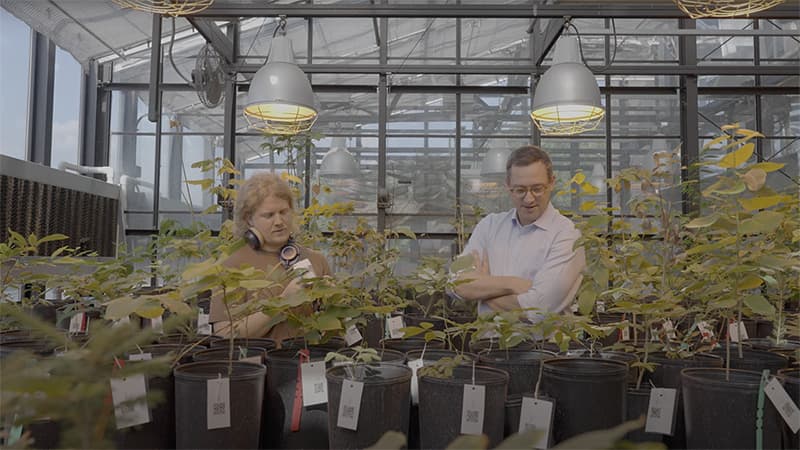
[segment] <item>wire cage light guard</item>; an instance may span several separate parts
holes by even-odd
[[[717,18],[746,17],[753,13],[767,10],[783,3],[786,0],[673,0],[681,10],[688,14],[692,19],[709,18]]]
[[[530,116],[536,126],[543,135],[574,135],[583,133],[594,130],[598,128],[605,114],[604,109],[595,106],[587,105],[557,105],[540,109],[531,112]]]
[[[215,0],[111,0],[121,7],[139,11],[176,17],[189,15],[203,11],[213,4]]]

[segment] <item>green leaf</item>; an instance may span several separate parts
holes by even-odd
[[[767,174],[764,170],[757,168],[753,168],[749,170],[741,177],[747,187],[751,192],[755,192],[761,189],[764,185],[766,181]]]
[[[570,184],[574,183],[579,185],[583,183],[584,183],[585,179],[586,179],[585,175],[581,172],[577,172],[573,177],[570,182]]]
[[[722,168],[735,168],[740,166],[748,161],[754,152],[755,147],[754,143],[747,143],[736,150],[727,154],[719,161],[715,165]]]
[[[628,432],[642,428],[645,424],[645,417],[642,417],[637,420],[626,422],[611,429],[587,432],[561,442],[552,449],[555,450],[601,449],[607,449],[616,448],[615,443],[623,438]]]
[[[41,245],[41,244],[49,242],[54,241],[69,239],[69,237],[63,234],[53,234],[44,237],[41,239],[37,241],[37,245]]]
[[[785,216],[781,213],[773,211],[765,210],[766,211],[761,211],[751,218],[743,220],[740,225],[740,232],[744,234],[769,233],[778,228]]]
[[[386,431],[383,435],[377,442],[370,447],[368,447],[364,450],[400,450],[405,448],[407,441],[405,436],[403,433],[396,431]]]
[[[471,270],[475,269],[474,264],[474,258],[472,254],[466,254],[457,257],[450,265],[450,271],[454,273],[459,273],[464,271]]]
[[[768,208],[782,203],[786,201],[791,200],[791,196],[775,195],[765,196],[750,198],[741,198],[737,200],[746,211],[751,211]]]
[[[599,193],[599,189],[595,186],[589,182],[585,182],[580,185],[583,192],[589,195],[594,195]]]
[[[596,215],[589,218],[587,222],[589,226],[594,228],[605,227],[609,219],[608,215]]]
[[[342,329],[342,325],[338,318],[333,315],[322,313],[317,319],[317,329],[321,331],[325,331],[336,330]]]
[[[590,289],[586,289],[579,295],[578,302],[579,310],[581,315],[588,316],[592,311],[595,305],[596,300],[597,296],[596,292]]]
[[[727,135],[723,135],[715,138],[711,141],[707,143],[703,146],[703,150],[706,150],[723,142],[732,139],[731,136]]]
[[[696,218],[686,224],[686,228],[694,229],[697,228],[704,228],[712,225],[719,219],[719,215],[713,214],[708,216]]]
[[[774,306],[767,301],[761,294],[751,294],[744,298],[743,302],[746,306],[756,314],[761,316],[769,318],[775,316],[775,310]]]
[[[158,304],[153,302],[149,302],[143,305],[134,312],[141,317],[148,319],[151,319],[163,316],[164,308]]]
[[[544,431],[540,429],[531,429],[525,432],[511,435],[498,445],[494,450],[507,450],[530,449],[534,449],[536,443],[544,433]]]
[[[763,280],[759,277],[755,275],[746,275],[742,281],[737,284],[738,290],[744,290],[757,288],[763,284]]]
[[[766,162],[761,162],[748,166],[749,169],[760,169],[768,173],[776,171],[784,167],[785,165],[784,163]]]
[[[582,202],[579,207],[580,212],[586,212],[594,209],[598,206],[596,201],[585,201],[587,202]]]
[[[239,281],[239,286],[245,289],[263,289],[271,287],[276,283],[270,280],[262,279],[248,279]]]
[[[168,310],[173,313],[179,315],[187,315],[192,313],[191,307],[185,303],[179,300],[167,297],[161,298],[160,299],[161,304]]]
[[[198,180],[187,180],[184,182],[190,185],[196,185],[200,186],[202,190],[208,190],[214,183],[214,179],[202,179]]]
[[[106,304],[106,309],[104,317],[109,320],[118,320],[127,317],[136,312],[136,310],[144,304],[144,298],[139,298],[123,297],[111,301]]]
[[[447,446],[445,450],[470,450],[487,449],[490,441],[486,435],[460,435]]]

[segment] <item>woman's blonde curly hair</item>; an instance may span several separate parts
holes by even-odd
[[[265,199],[271,196],[287,201],[291,209],[294,210],[294,200],[291,188],[288,183],[277,175],[270,173],[259,173],[252,176],[245,181],[238,190],[237,197],[234,208],[234,235],[241,237],[250,227],[250,221],[256,210]]]

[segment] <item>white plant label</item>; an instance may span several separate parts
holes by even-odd
[[[676,408],[675,407],[677,393],[677,389],[661,388],[653,388],[650,393],[650,397],[648,407],[645,431],[649,433],[657,433],[667,435],[672,435]]]
[[[88,324],[89,320],[85,313],[81,312],[72,316],[70,320],[69,327],[69,332],[74,334],[85,333],[88,328]]]
[[[146,353],[142,352],[142,353],[129,354],[128,360],[131,361],[144,361],[151,360],[152,358],[152,354],[150,353]]]
[[[210,315],[202,312],[202,310],[198,313],[197,322],[197,335],[212,335],[212,328],[209,322]]]
[[[357,429],[364,383],[359,381],[343,379],[342,383],[341,394],[338,412],[337,426],[343,428],[356,431]]]
[[[704,342],[709,342],[714,338],[714,333],[712,328],[707,321],[701,321],[697,323],[698,329]]]
[[[772,377],[765,387],[765,392],[767,396],[773,404],[789,427],[793,434],[797,434],[800,429],[800,409],[790,397],[784,388],[776,378]]]
[[[150,321],[151,327],[155,332],[159,333],[163,333],[163,320],[161,316],[149,320]]]
[[[746,329],[745,325],[741,322],[730,321],[728,327],[731,342],[739,342],[740,334],[741,332],[741,340],[745,340],[749,339]]]
[[[325,376],[325,363],[321,361],[304,363],[301,366],[303,405],[305,407],[314,405],[327,403],[327,382]]]
[[[113,328],[117,328],[117,327],[130,324],[130,320],[129,316],[126,316],[113,322],[111,326]]]
[[[361,334],[355,325],[352,325],[347,328],[345,336],[346,345],[351,346],[361,341],[363,338]]]
[[[410,392],[411,396],[412,404],[419,404],[419,398],[418,377],[417,372],[419,368],[423,367],[423,359],[414,359],[407,363],[408,367],[412,370],[412,375],[410,385]]]
[[[387,327],[389,330],[390,338],[403,338],[405,332],[399,331],[405,327],[402,316],[395,316],[387,318]]]
[[[314,272],[312,264],[308,259],[304,259],[292,265],[292,269],[295,270],[301,269],[304,271],[300,278],[304,279],[317,277]]]
[[[230,387],[229,378],[219,378],[207,380],[207,429],[229,428],[231,423],[230,406]]]
[[[541,449],[548,449],[554,414],[554,404],[550,401],[528,397],[523,397],[522,400],[520,421],[518,431],[520,433],[533,429],[542,431],[543,433],[533,445],[534,448]]]
[[[605,313],[605,311],[606,311],[604,302],[600,301],[599,300],[596,304],[596,309],[598,313]]]
[[[144,375],[140,374],[124,378],[112,378],[110,381],[117,430],[151,422],[150,415],[146,399],[147,389]]]
[[[483,429],[485,402],[485,386],[479,385],[466,384],[464,387],[462,405],[462,410],[461,414],[462,418],[460,431],[462,434],[479,435],[483,434]]]
[[[667,339],[671,340],[675,340],[677,338],[673,322],[669,319],[666,319],[663,323],[663,327],[666,332]]]
[[[625,326],[627,327],[622,328],[620,332],[622,341],[627,341],[631,340],[630,329],[630,327]]]

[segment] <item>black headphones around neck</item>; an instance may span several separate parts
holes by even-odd
[[[290,237],[286,244],[282,246],[278,254],[279,260],[286,269],[298,262],[300,255],[300,248],[294,241],[293,237]],[[254,227],[250,227],[244,234],[243,237],[250,247],[258,251],[262,249],[264,239],[262,234]]]

